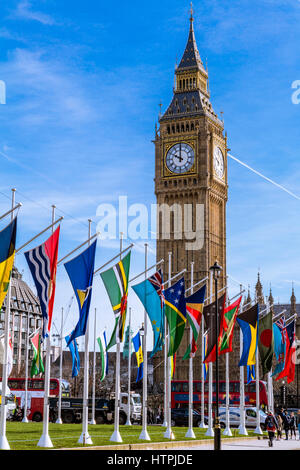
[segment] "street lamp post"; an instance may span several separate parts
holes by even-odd
[[[215,390],[216,394],[215,408],[214,431],[214,450],[221,450],[221,431],[219,419],[219,368],[218,345],[219,328],[218,313],[218,281],[222,268],[217,261],[209,268],[212,273],[215,284],[215,344],[216,352],[215,375],[215,382],[216,386]]]

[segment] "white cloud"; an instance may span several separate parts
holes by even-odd
[[[54,19],[49,15],[38,11],[36,11],[32,8],[32,4],[33,3],[28,0],[21,0],[17,6],[16,10],[14,11],[13,16],[20,19],[36,21],[43,24],[44,25],[53,25],[56,23]]]

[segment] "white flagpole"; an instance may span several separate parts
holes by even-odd
[[[119,431],[119,427],[120,395],[120,346],[119,327],[119,323],[118,321],[116,331],[116,365],[115,388],[115,402],[114,425],[114,431],[109,441],[115,442],[119,442],[119,443],[123,442]],[[123,234],[121,231],[120,236],[120,261],[121,259],[122,248]]]
[[[226,368],[225,372],[226,376],[226,427],[223,433],[223,435],[231,437],[232,433],[230,427],[230,420],[229,405],[230,407],[229,398],[229,355],[228,351],[225,355]],[[228,289],[226,289],[226,306],[228,306]]]
[[[95,425],[96,424],[95,417],[95,399],[96,379],[96,309],[95,307],[94,324],[94,342],[93,361],[93,375],[92,394],[92,414],[90,423],[91,425]]]
[[[172,440],[175,438],[171,427],[171,357],[167,356],[167,406],[165,412],[165,413],[167,417],[167,428],[164,434],[164,437],[168,439]],[[170,252],[168,253],[169,257],[169,270],[168,274],[169,278],[168,283],[168,287],[172,286],[171,285],[171,267],[172,253]],[[170,329],[168,325],[168,347],[169,349],[170,341]]]
[[[4,361],[2,371],[2,385],[1,408],[1,412],[0,435],[0,450],[11,450],[6,436],[6,417],[7,413],[6,398],[5,400],[8,378],[8,356],[9,338],[10,316],[11,290],[11,281],[9,283],[6,301],[5,318],[5,322],[4,345],[5,349],[4,354]],[[15,200],[15,193],[16,189],[12,188],[12,209],[14,208]],[[13,219],[13,211],[11,214],[11,222]]]
[[[61,413],[62,390],[62,369],[63,349],[63,322],[64,310],[62,306],[61,313],[61,325],[60,344],[60,376],[59,374],[60,380],[59,392],[58,407],[58,416],[56,422],[58,424],[62,424]]]
[[[240,419],[239,434],[241,435],[245,435],[247,436],[248,434],[245,423],[245,401],[244,370],[244,366],[240,366]],[[240,357],[242,356],[243,348],[243,337],[242,330],[240,327]],[[241,303],[240,311],[242,314],[243,308],[243,307]],[[242,291],[242,285],[240,285],[240,291]]]
[[[259,366],[259,356],[258,347],[256,344],[256,352],[255,356],[256,366],[256,375],[255,379],[256,383],[256,427],[254,431],[255,434],[259,434],[262,435],[263,433],[261,429],[260,422],[260,392],[259,388],[260,386],[259,379],[260,381]],[[269,311],[269,306],[267,303],[267,306],[266,310]]]
[[[167,370],[168,356],[167,358],[168,350],[168,327],[166,315],[164,313],[164,333],[165,337],[164,346],[164,404],[163,421],[162,426],[167,428],[168,424],[167,417],[167,395],[168,391],[167,384]],[[170,260],[169,262],[169,270],[170,268]],[[170,252],[169,254],[169,260],[170,258]]]
[[[50,357],[51,351],[50,334],[50,330],[46,340],[46,360],[45,367],[44,390],[44,396],[43,419],[43,433],[37,445],[38,447],[52,448],[53,446],[51,439],[49,435],[49,405],[50,383]],[[52,204],[52,223],[54,225],[55,217],[55,210],[56,206]],[[52,234],[53,232],[53,225],[52,226]]]
[[[206,434],[206,436],[213,437],[214,435],[213,423],[212,416],[212,399],[213,393],[212,389],[213,369],[213,363],[209,361],[209,387],[208,408],[208,428]],[[210,272],[210,303],[212,302],[213,290],[213,281],[212,272]]]
[[[187,438],[195,439],[196,437],[193,430],[193,360],[192,353],[190,350],[189,365],[189,427],[185,436]],[[192,260],[191,265],[191,295],[193,294],[194,276],[194,263]],[[190,340],[190,346],[192,349],[193,332],[191,326],[190,327],[190,332],[189,330]]]
[[[89,392],[88,388],[89,372],[89,317],[88,315],[85,337],[84,365],[84,384],[83,391],[83,410],[82,429],[82,433],[78,441],[78,443],[85,445],[92,445],[93,443],[88,431],[88,408]],[[91,219],[88,219],[89,226],[88,239],[90,240],[91,237]],[[90,247],[90,241],[89,242]]]
[[[147,313],[145,308],[144,311],[144,324],[143,347],[143,363],[144,361],[143,368],[143,403],[142,426],[142,431],[138,439],[150,441],[151,440],[147,430],[147,374],[148,376],[147,369],[147,344],[146,340],[147,336]],[[147,261],[148,245],[149,244],[145,243],[145,281],[147,277]],[[144,299],[144,305],[146,300]]]
[[[129,330],[128,343],[128,409],[126,425],[131,427],[131,405],[130,401],[131,391],[131,340],[132,342],[131,335],[131,307],[129,307],[129,325],[128,332]]]
[[[200,427],[201,429],[205,429],[208,427],[205,423],[205,416],[204,418],[205,412],[204,391],[204,366],[203,364],[205,352],[204,347],[204,319],[202,315],[201,326],[201,336],[202,340],[201,347],[201,422]]]
[[[25,355],[26,353],[25,362],[25,395],[24,410],[22,422],[28,423],[27,412],[28,391],[28,364],[29,344],[29,329],[30,315],[28,312],[27,319],[27,324],[26,343],[26,350]]]

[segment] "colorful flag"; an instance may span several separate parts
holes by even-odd
[[[12,370],[13,366],[13,352],[11,334],[9,333],[8,353],[7,362],[7,376],[9,376]],[[0,336],[0,363],[4,365],[5,359],[5,335]]]
[[[122,342],[123,340],[125,327],[127,307],[128,287],[131,251],[129,253],[114,266],[106,271],[101,273],[101,277],[110,300],[115,317],[115,323],[113,332],[107,348],[108,350],[118,342]]]
[[[207,332],[206,332],[203,337],[203,354],[204,358],[206,357],[207,353]],[[208,369],[208,363],[204,363],[203,361],[204,380],[205,381],[207,377]]]
[[[242,299],[241,295],[235,302],[228,306],[224,308],[221,321],[221,331],[219,339],[219,355],[224,354],[228,352],[232,352],[232,348],[233,332],[240,305]]]
[[[192,336],[191,341],[184,355],[183,359],[186,359],[190,357],[194,357],[197,350],[197,342],[199,335],[202,316],[204,304],[205,295],[206,291],[206,284],[196,292],[190,296],[186,298],[186,305],[187,319],[192,330]]]
[[[16,236],[17,222],[17,218],[14,218],[9,225],[4,228],[0,233],[0,309],[6,296],[11,276],[11,272],[13,267],[14,261],[15,252]]]
[[[280,373],[284,369],[285,347],[286,347],[285,340],[285,335],[283,334],[283,330],[285,330],[285,320],[284,323],[280,323],[279,326],[277,321],[273,325],[274,347],[274,351],[277,362],[275,366],[274,372],[272,373],[272,377],[275,376]]]
[[[243,334],[243,349],[239,364],[239,366],[256,365],[256,354],[258,339],[259,310],[258,304],[255,305],[239,315],[237,319]]]
[[[295,377],[295,362],[296,364],[295,357],[296,348],[295,335],[295,320],[286,326],[286,347],[284,367],[275,380],[284,379],[286,376],[288,384],[289,383],[293,382]]]
[[[70,350],[72,359],[72,378],[77,377],[79,373],[80,369],[80,358],[76,339],[75,339],[70,342],[71,335],[67,335],[65,338],[67,344]]]
[[[162,299],[162,276],[161,272],[157,272],[151,277],[136,285],[132,286],[133,290],[137,295],[144,306],[150,320],[154,336],[153,343],[153,349],[150,355],[152,358],[156,352],[162,349],[164,334],[164,320],[163,313],[164,303]]]
[[[255,366],[253,365],[249,366],[248,364],[247,369],[247,385],[253,381],[255,380]]]
[[[77,324],[70,336],[68,342],[67,346],[76,338],[85,335],[87,325],[90,306],[92,293],[92,289],[94,270],[95,257],[97,240],[95,240],[88,248],[70,261],[64,264],[66,270],[74,290],[75,296],[76,296],[79,308],[79,319]]]
[[[271,311],[264,316],[264,317],[259,320],[258,337],[258,345],[262,368],[262,374],[263,376],[271,370],[272,366],[274,350],[273,324],[273,316]]]
[[[164,293],[163,276],[162,269],[160,269],[150,277],[149,280],[152,284],[157,292],[161,300],[161,307],[163,310],[164,300]]]
[[[171,379],[175,379],[174,378],[176,367],[176,353],[172,356],[171,357]]]
[[[60,227],[60,225],[48,239],[48,240],[41,245],[29,251],[24,253],[27,262],[37,290],[37,294],[40,302],[43,321],[42,334],[42,338],[45,338],[50,332],[51,327],[56,283],[57,261]]]
[[[34,356],[33,354],[33,359],[31,367],[31,377],[33,377],[41,373],[44,373],[44,366],[42,358],[41,349],[41,334],[39,329],[30,340],[32,345]]]
[[[214,302],[204,307],[203,314],[206,326],[208,330],[207,333],[207,352],[204,361],[205,363],[212,362],[216,361],[216,324],[215,320],[216,306],[215,302]],[[219,338],[221,327],[221,323],[220,319],[222,318],[222,313],[225,307],[225,302],[226,296],[224,293],[218,300],[218,309],[219,323],[218,321],[219,329],[218,336]]]
[[[183,336],[186,323],[186,312],[185,289],[185,285],[184,278],[179,279],[173,286],[166,289],[164,293],[165,299],[165,315],[166,315],[169,327],[169,347],[168,356],[173,356],[177,350],[181,342]]]
[[[99,344],[101,356],[101,376],[100,381],[103,381],[104,379],[108,374],[108,358],[107,347],[106,332],[105,329],[97,339],[98,344]]]
[[[140,337],[140,332],[138,331],[136,335],[132,338],[133,346],[134,344],[134,349],[136,354],[138,371],[137,370],[137,375],[136,382],[137,382],[143,379],[143,354],[141,342]]]

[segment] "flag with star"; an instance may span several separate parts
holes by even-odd
[[[153,332],[153,349],[149,357],[153,357],[156,352],[162,349],[164,334],[164,315],[163,317],[164,303],[162,300],[162,276],[161,272],[154,273],[154,275],[140,283],[133,286],[132,287],[142,303],[150,320]]]
[[[203,312],[205,323],[207,330],[207,351],[204,359],[204,363],[213,362],[216,360],[216,330],[215,323],[216,305],[214,301],[212,303],[204,307]],[[218,336],[219,337],[221,325],[221,321],[220,321],[222,314],[223,310],[225,307],[225,300],[226,296],[224,293],[218,300],[218,317],[219,319],[218,323],[219,327]]]
[[[194,357],[197,350],[197,342],[199,335],[202,316],[204,304],[204,300],[206,291],[206,285],[202,287],[190,296],[186,298],[186,303],[187,319],[192,331],[192,337],[184,356],[183,359],[186,359],[190,357]]]
[[[165,302],[165,313],[169,327],[169,347],[168,356],[173,356],[177,351],[180,344],[183,336],[186,323],[186,311],[185,288],[185,283],[184,278],[179,279],[175,284],[164,291]]]
[[[85,335],[88,319],[91,300],[95,258],[97,239],[90,246],[76,257],[64,264],[75,293],[79,308],[79,319],[75,328],[68,338],[67,343],[67,347],[77,337]]]
[[[284,315],[273,324],[274,347],[274,353],[277,361],[275,367],[273,374],[272,372],[272,377],[276,375],[283,371],[284,366],[285,350],[286,346],[285,335],[285,327],[286,329],[285,319]]]

